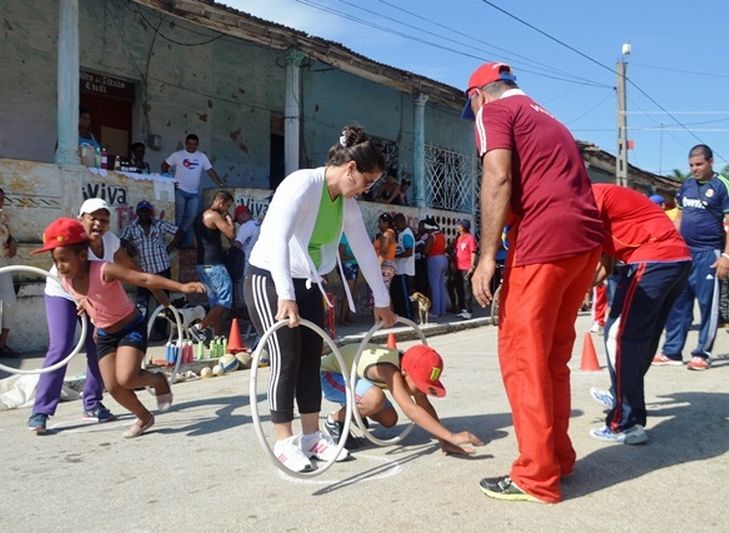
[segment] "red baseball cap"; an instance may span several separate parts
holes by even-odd
[[[72,245],[81,243],[90,240],[82,224],[77,219],[63,217],[56,220],[46,227],[43,233],[43,247],[32,252],[32,254],[37,254],[49,251],[59,247]]]
[[[428,346],[420,344],[409,348],[403,355],[401,362],[401,368],[407,372],[415,384],[419,391],[433,396],[442,397],[446,395],[446,391],[439,378],[442,372],[444,365],[442,357],[434,350]]]
[[[512,73],[511,68],[508,64],[499,62],[490,62],[482,65],[475,70],[469,78],[466,93],[467,101],[462,113],[462,118],[472,120],[476,119],[470,105],[470,94],[471,90],[476,89],[497,81],[515,81],[516,77]]]
[[[244,205],[240,205],[235,208],[234,214],[234,218],[237,219],[239,215],[244,214],[244,213],[250,215],[250,211],[248,207]]]

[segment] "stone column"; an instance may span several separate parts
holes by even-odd
[[[286,54],[286,74],[284,132],[285,175],[289,175],[300,168],[301,104],[301,67],[307,58],[305,54],[295,49],[289,49]]]
[[[57,134],[58,144],[55,156],[56,164],[79,164],[78,146],[79,96],[79,7],[78,0],[59,0],[59,12],[57,74]]]
[[[424,120],[425,106],[429,96],[422,93],[416,93],[414,97],[414,113],[413,128],[414,132],[413,147],[413,186],[415,190],[415,201],[417,207],[426,207],[426,183],[425,160],[425,125]]]

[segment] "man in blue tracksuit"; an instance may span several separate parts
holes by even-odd
[[[712,168],[713,154],[707,145],[696,145],[689,153],[689,164],[692,176],[683,183],[677,195],[678,217],[675,222],[691,251],[692,261],[688,284],[673,306],[666,324],[666,337],[662,352],[654,357],[653,366],[682,365],[682,352],[693,317],[694,298],[698,300],[701,316],[698,342],[687,365],[688,370],[705,370],[709,368],[711,352],[715,338],[718,322],[719,284],[717,280],[726,278],[729,273],[729,255],[725,235],[725,227],[729,222],[729,180],[715,173]]]

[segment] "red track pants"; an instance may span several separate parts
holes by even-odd
[[[601,250],[597,249],[581,255],[553,262],[512,267],[507,262],[499,320],[499,357],[503,381],[511,408],[520,457],[513,464],[510,477],[524,490],[545,502],[557,502],[561,499],[559,478],[572,472],[576,457],[568,432],[571,407],[570,372],[568,365],[576,335],[574,325],[578,311],[591,282]]]

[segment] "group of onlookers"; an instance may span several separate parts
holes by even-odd
[[[402,213],[383,212],[378,218],[376,234],[372,243],[380,264],[381,273],[386,286],[390,292],[392,309],[396,314],[411,319],[417,315],[410,297],[417,292],[430,299],[429,317],[438,318],[449,312],[455,313],[461,318],[467,319],[473,316],[473,300],[470,284],[470,278],[477,259],[478,243],[471,231],[471,222],[465,218],[456,225],[457,236],[449,243],[435,218],[429,216],[419,221],[417,231],[413,231]],[[346,281],[351,292],[355,290],[358,271],[357,264],[344,235],[340,244],[340,256]],[[345,302],[339,308],[339,323],[344,324],[353,323],[352,315]]]

